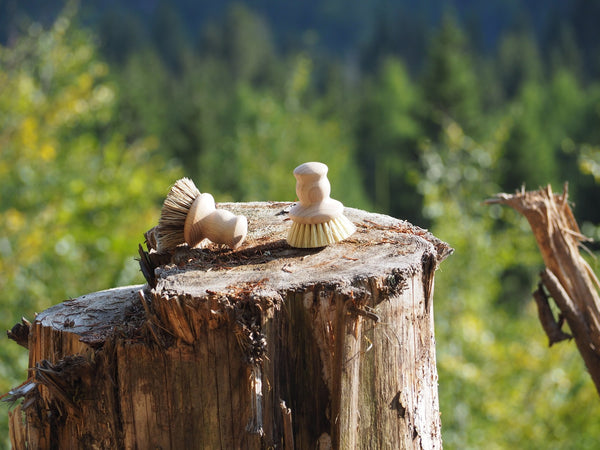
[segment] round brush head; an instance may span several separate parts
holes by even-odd
[[[322,223],[309,223],[293,222],[293,223],[288,233],[287,240],[290,246],[298,248],[315,248],[322,247],[336,243],[347,238],[355,232],[356,228],[353,223],[342,214],[338,217]]]
[[[183,178],[176,181],[172,187],[163,204],[159,221],[156,231],[157,251],[162,252],[167,251],[185,243],[184,228],[187,216],[194,201],[200,194],[193,181],[188,178]]]

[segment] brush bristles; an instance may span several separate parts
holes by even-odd
[[[345,239],[355,232],[356,228],[345,216],[341,216],[327,222],[316,224],[305,224],[294,222],[288,233],[287,240],[290,246],[298,248],[315,248],[330,245]]]
[[[175,248],[179,245],[185,243],[184,232],[185,221],[189,211],[194,201],[200,194],[193,181],[187,178],[182,178],[173,185],[163,204],[159,221],[156,232],[157,248],[159,252]]]

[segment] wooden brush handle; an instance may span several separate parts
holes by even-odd
[[[329,198],[331,190],[330,182],[327,177],[328,168],[325,164],[317,162],[309,162],[301,165],[296,168],[293,173],[297,181],[296,186],[296,193],[299,200],[302,205],[307,206],[321,202],[325,199]]]
[[[290,217],[295,221],[300,223],[311,224],[323,223],[336,218],[343,214],[343,205],[338,201],[330,198],[331,187],[327,176],[328,168],[325,164],[318,162],[307,162],[297,167],[293,172],[297,181],[296,186],[296,193],[300,203],[290,210]]]
[[[193,203],[187,216],[184,231],[184,237],[189,246],[194,247],[206,238],[215,243],[221,244],[225,244],[234,249],[240,246],[247,234],[247,219],[244,215],[237,216],[230,212],[225,210],[216,209],[214,199],[211,194],[205,193],[198,196]]]

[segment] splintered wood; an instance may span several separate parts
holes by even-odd
[[[573,337],[598,391],[600,394],[600,297],[598,291],[600,284],[596,276],[579,251],[582,242],[588,240],[581,233],[568,203],[568,198],[566,185],[563,194],[553,194],[550,185],[546,188],[531,192],[522,191],[514,195],[499,194],[493,199],[487,200],[488,204],[497,203],[510,206],[520,213],[528,220],[547,268],[541,274],[541,283],[534,295],[538,309],[540,321],[549,339],[549,344]],[[561,313],[558,318],[554,318],[548,302],[549,297],[553,299]],[[572,336],[561,329],[565,319],[569,326]]]
[[[211,244],[195,250],[182,246],[169,254],[156,253],[151,232],[147,233],[147,249],[140,248],[140,266],[149,284],[115,289],[83,296],[43,311],[30,326],[26,320],[15,329],[12,336],[30,349],[30,379],[10,394],[24,401],[11,412],[11,435],[14,448],[208,448],[212,449],[313,448],[388,448],[441,449],[432,301],[434,271],[452,250],[425,230],[387,216],[347,208],[345,214],[358,228],[351,238],[321,249],[292,249],[286,242],[288,203],[233,203],[220,206],[248,218],[250,231],[244,244],[235,251]]]

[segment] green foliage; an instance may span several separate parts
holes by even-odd
[[[184,32],[184,25],[182,19],[173,7],[168,1],[163,0],[158,3],[157,9],[154,15],[151,28],[151,37],[153,45],[158,51],[168,68],[174,71],[180,70],[186,55],[189,50],[189,45],[187,37]]]
[[[350,132],[341,121],[322,115],[316,102],[307,103],[305,94],[311,78],[311,61],[305,57],[298,57],[289,74],[285,93],[282,98],[271,93],[253,89],[246,84],[238,85],[230,118],[234,125],[227,139],[220,142],[221,146],[214,151],[205,153],[200,165],[211,170],[204,170],[203,183],[214,191],[229,195],[238,200],[295,199],[294,183],[290,184],[290,170],[303,162],[316,160],[324,162],[329,166],[329,175],[333,188],[332,195],[348,205],[359,207],[367,205],[360,185],[355,182],[360,177],[355,165]]]
[[[454,122],[446,122],[441,142],[425,144],[421,150],[426,174],[420,186],[424,194],[425,213],[434,221],[432,232],[455,247],[455,252],[437,274],[435,299],[436,337],[444,445],[449,449],[504,448],[547,448],[550,442],[554,449],[593,449],[596,444],[600,406],[593,384],[574,345],[565,342],[548,349],[546,339],[537,320],[535,306],[530,297],[534,281],[534,270],[543,264],[526,221],[509,208],[482,205],[481,200],[498,192],[499,186],[493,182],[493,173],[502,154],[501,149],[508,137],[509,125],[505,122],[484,142],[475,142]],[[506,272],[515,267],[530,274],[525,279],[525,286],[507,293]],[[504,226],[498,227],[498,219],[502,219]]]
[[[427,112],[426,121],[430,122],[429,135],[434,134],[446,118],[450,118],[462,124],[469,133],[476,131],[480,128],[480,96],[470,48],[462,31],[453,16],[445,15],[439,30],[431,43],[422,82],[423,95],[430,110]]]
[[[544,91],[539,84],[532,82],[523,87],[519,100],[513,107],[510,113],[511,125],[508,138],[504,146],[503,169],[500,173],[502,178],[501,183],[502,189],[512,191],[524,184],[532,190],[549,183],[557,182],[557,150],[548,133],[546,108]]]
[[[499,44],[496,67],[507,98],[511,99],[518,95],[524,85],[529,82],[538,82],[542,80],[542,63],[538,48],[531,34],[525,31],[507,33],[502,39]]]
[[[598,181],[600,181],[600,147],[595,147],[587,145],[582,148],[582,151],[580,157],[580,164],[582,173],[591,174]]]
[[[548,350],[530,294],[542,262],[526,222],[510,209],[482,205],[483,200],[503,190],[567,182],[584,232],[600,239],[600,211],[597,206],[600,171],[600,83],[584,81],[587,52],[573,52],[581,37],[579,28],[557,27],[555,52],[539,47],[534,34],[522,29],[501,36],[494,60],[477,59],[476,47],[452,16],[446,15],[424,52],[425,32],[403,12],[401,31],[386,9],[378,13],[383,27],[360,57],[368,70],[319,53],[319,36],[308,32],[297,46],[275,39],[266,17],[238,4],[191,36],[186,18],[171,3],[161,2],[147,26],[124,11],[105,16],[98,28],[109,67],[100,57],[89,33],[73,25],[74,11],[63,13],[48,31],[34,24],[0,53],[0,288],[4,327],[64,299],[108,287],[142,281],[133,256],[144,231],[156,224],[161,200],[177,176],[191,176],[201,190],[214,193],[217,201],[294,200],[292,169],[303,161],[318,160],[328,163],[334,196],[349,206],[371,208],[427,227],[457,250],[436,274],[435,314],[443,432],[445,448],[594,448],[600,404],[573,343],[562,343]],[[27,353],[9,342],[0,346],[0,393],[24,379]]]
[[[565,69],[559,69],[546,82],[530,81],[525,83],[516,99],[509,105],[507,116],[510,122],[509,136],[503,146],[503,156],[499,165],[499,181],[502,189],[512,191],[524,184],[532,190],[550,183],[559,185],[566,180],[571,182],[574,188],[572,192],[581,199],[589,196],[583,193],[590,188],[589,181],[581,177],[578,162],[580,152],[577,141],[597,140],[596,136],[590,134],[586,117],[592,115],[597,106],[597,100],[586,98],[587,94],[573,74]]]
[[[395,58],[390,58],[383,63],[375,78],[366,83],[366,88],[359,115],[357,130],[357,139],[359,147],[359,158],[366,187],[375,206],[378,210],[419,223],[424,222],[421,213],[421,199],[416,187],[419,177],[419,160],[417,144],[423,133],[423,128],[418,118],[418,107],[422,103],[420,92],[416,90],[402,62]]]
[[[156,150],[156,141],[151,139],[128,141],[114,128],[118,121],[115,108],[116,88],[106,80],[108,67],[98,59],[89,36],[73,27],[70,15],[63,15],[50,30],[44,31],[35,26],[12,47],[0,49],[0,200],[0,283],[2,315],[0,329],[10,329],[22,315],[32,319],[34,314],[59,301],[97,290],[142,281],[136,261],[137,243],[143,241],[143,233],[156,223],[160,199],[177,173]],[[0,391],[5,392],[22,381],[26,375],[26,352],[15,344],[0,345]],[[3,413],[0,435],[7,436],[6,415]]]
[[[213,59],[225,65],[225,73],[234,80],[258,83],[273,82],[273,72],[276,65],[276,57],[270,29],[268,25],[260,15],[254,13],[241,4],[234,4],[228,11],[222,23],[213,23],[207,26],[200,42],[200,52],[203,58]]]
[[[126,131],[136,136],[151,134],[158,137],[164,152],[177,158],[186,167],[187,175],[195,179],[200,190],[212,192],[219,200],[294,200],[295,194],[290,179],[292,168],[311,159],[328,163],[335,197],[352,206],[364,208],[367,204],[361,185],[354,181],[361,178],[355,163],[354,146],[348,125],[339,118],[328,113],[327,103],[313,95],[313,62],[307,55],[299,54],[276,64],[268,27],[259,16],[238,5],[230,10],[223,21],[211,24],[204,33],[198,54],[183,60],[183,70],[174,73],[155,50],[149,48],[139,54],[132,54],[115,77],[120,85],[127,86],[119,100],[120,116],[128,118]],[[276,74],[281,74],[277,81],[272,81]]]

